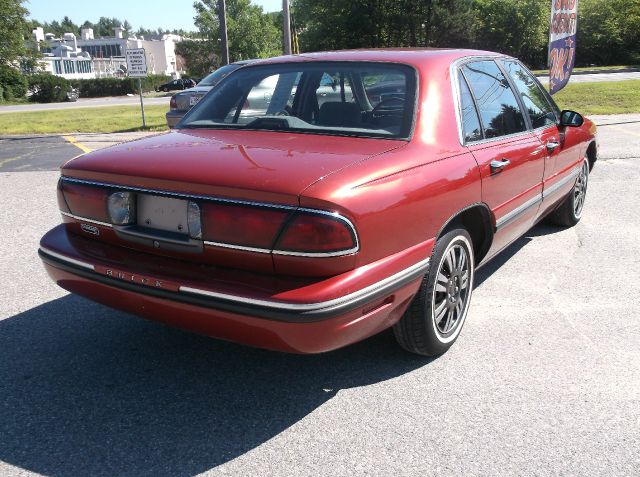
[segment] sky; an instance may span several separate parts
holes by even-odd
[[[150,29],[155,29],[160,27],[171,30],[175,29],[196,30],[193,23],[194,12],[193,5],[193,0],[109,0],[105,1],[85,0],[26,0],[24,5],[30,12],[29,18],[44,22],[59,21],[65,16],[69,16],[74,23],[80,24],[87,20],[95,23],[101,16],[118,18],[123,21],[128,20],[136,31],[141,26]],[[262,6],[266,12],[280,11],[282,7],[282,0],[252,0],[253,3]]]

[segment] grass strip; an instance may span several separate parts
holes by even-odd
[[[139,106],[115,106],[83,108],[75,108],[9,113],[0,114],[0,134],[36,134],[59,133],[106,133],[140,131],[144,130],[155,131],[167,130],[165,115],[168,109],[165,105],[145,106],[145,113],[147,128],[142,128],[141,110]]]

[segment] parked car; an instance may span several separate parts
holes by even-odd
[[[158,92],[166,92],[176,90],[184,90],[192,87],[193,81],[189,79],[185,79],[179,78],[181,79],[176,79],[168,82],[157,87],[156,90]]]
[[[207,93],[211,90],[211,88],[232,72],[244,65],[249,64],[252,60],[243,60],[220,67],[207,76],[194,87],[184,92],[174,94],[170,100],[170,109],[166,114],[167,123],[170,128],[174,128],[188,110],[192,107]]]
[[[287,352],[318,353],[342,347],[392,327],[400,346],[416,354],[435,355],[445,352],[458,337],[467,316],[476,270],[545,217],[562,226],[574,226],[583,214],[589,174],[597,158],[596,126],[576,112],[560,110],[535,77],[516,59],[500,54],[470,50],[373,50],[322,53],[276,58],[242,67],[225,78],[187,114],[174,131],[83,155],[62,166],[57,198],[64,222],[42,237],[39,253],[51,278],[63,288],[114,308],[234,342]],[[257,91],[270,97],[258,107],[247,101]],[[548,250],[548,261],[561,251]]]

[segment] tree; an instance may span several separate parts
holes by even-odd
[[[65,16],[60,23],[61,31],[62,34],[67,33],[72,33],[76,35],[77,37],[80,33],[80,29],[78,25],[74,24],[72,20],[67,16]]]
[[[122,22],[116,18],[100,17],[97,23],[94,24],[94,35],[97,37],[110,37],[114,35],[114,28],[122,26]]]
[[[603,65],[621,63],[634,63],[640,61],[640,0],[580,0],[578,11],[578,18],[576,62],[582,65],[594,64]]]
[[[123,23],[122,22],[122,27],[124,30],[124,35],[126,38],[130,36],[129,35],[133,33],[133,28],[131,24],[125,19]]]
[[[471,0],[425,0],[417,2],[413,0],[356,0],[349,2],[338,0],[295,0],[293,4],[293,12],[299,24],[302,49],[306,51],[349,48],[417,46],[424,47],[449,45],[454,46],[468,46],[472,44],[472,28],[475,18]]]
[[[532,67],[539,67],[546,64],[550,12],[550,2],[535,0],[474,0],[474,8],[477,13],[476,33],[477,39],[474,44],[477,48],[490,50],[516,56]]]
[[[5,65],[13,63],[27,53],[24,35],[28,29],[26,17],[29,13],[27,9],[22,6],[22,0],[0,0],[0,10],[2,13],[0,17],[0,65]],[[27,38],[30,38],[30,33]]]
[[[227,25],[230,61],[237,61],[243,59],[263,58],[276,55],[281,53],[281,36],[279,30],[273,23],[269,15],[264,13],[262,7],[251,4],[250,0],[227,0]],[[194,21],[199,30],[202,37],[206,40],[209,47],[220,57],[218,9],[218,0],[201,0],[194,3],[196,14]]]
[[[201,78],[205,76],[219,65],[219,58],[215,51],[216,43],[209,41],[204,41],[184,40],[176,44],[175,51],[181,63],[186,66],[187,75],[191,77]]]

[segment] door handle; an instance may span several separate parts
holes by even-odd
[[[499,160],[492,160],[490,163],[490,169],[492,174],[494,174],[498,173],[502,171],[504,167],[510,165],[510,161],[507,159],[503,159]]]
[[[549,153],[550,152],[554,151],[558,146],[559,148],[560,143],[555,141],[548,141],[547,140],[546,147]]]

